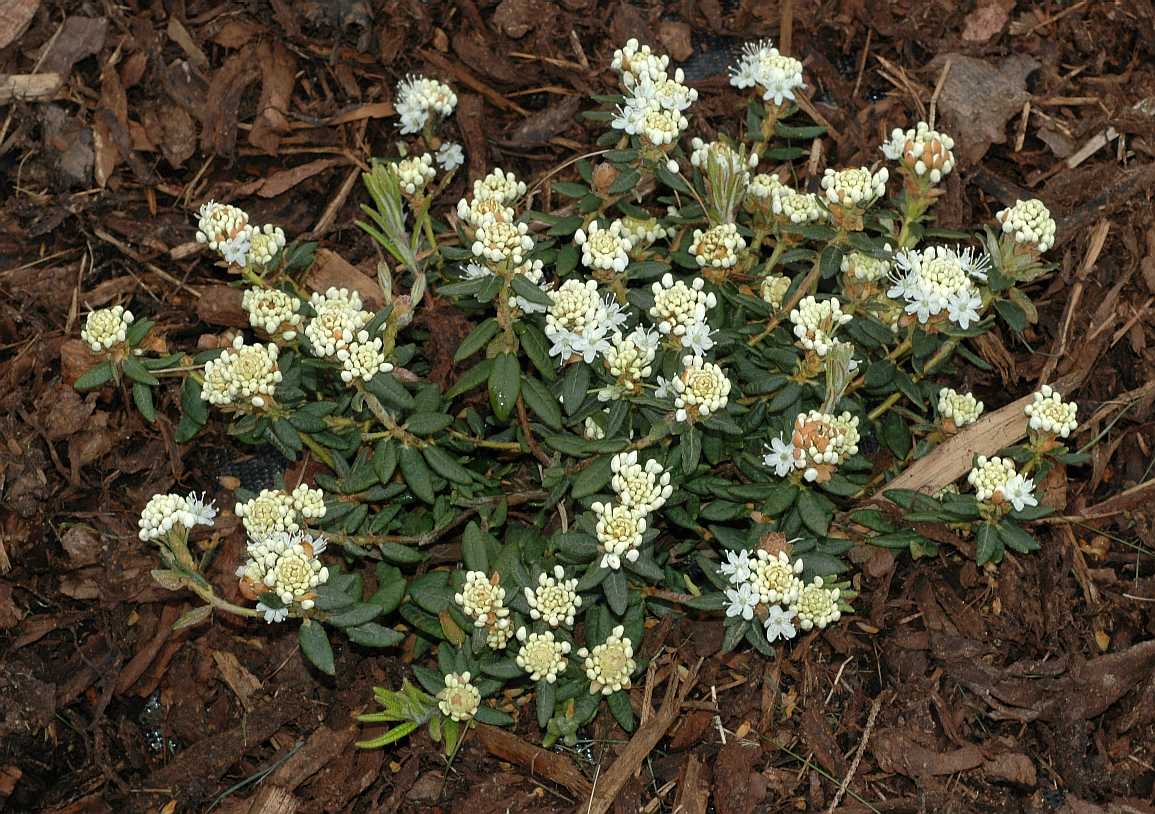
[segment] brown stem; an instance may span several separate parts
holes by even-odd
[[[527,413],[524,402],[523,396],[519,394],[516,404],[519,424],[524,434],[526,443],[530,451],[539,462],[545,466],[549,466],[553,463],[550,458],[540,447],[534,435],[530,426]]]

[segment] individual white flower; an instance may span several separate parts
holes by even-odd
[[[558,675],[566,670],[567,656],[572,646],[566,641],[557,641],[552,631],[541,633],[527,633],[525,626],[518,628],[517,637],[523,644],[516,657],[516,663],[529,674],[530,680],[535,681],[544,680],[551,684],[555,682]]]
[[[752,561],[747,550],[743,549],[737,552],[729,550],[725,552],[726,560],[720,564],[719,569],[720,573],[728,578],[729,582],[735,586],[740,586],[747,582],[751,576]]]
[[[457,103],[457,96],[449,86],[441,82],[418,75],[407,75],[397,86],[394,101],[394,107],[400,118],[400,133],[405,134],[420,133],[429,121],[431,116],[444,117],[452,115]]]
[[[515,266],[523,263],[526,255],[533,249],[534,241],[528,234],[528,226],[524,223],[514,223],[503,221],[493,221],[477,227],[472,251],[475,256],[496,264],[510,262]]]
[[[507,206],[512,204],[526,194],[527,186],[523,181],[519,181],[513,173],[496,167],[484,178],[473,182],[473,194],[476,199],[487,198],[495,199]]]
[[[827,213],[816,194],[800,192],[784,185],[773,193],[772,202],[772,208],[774,213],[792,224],[802,224],[822,221],[826,219]]]
[[[700,278],[694,278],[688,286],[684,280],[675,281],[672,274],[666,273],[659,282],[653,283],[654,304],[649,310],[649,315],[655,320],[658,331],[663,335],[670,335],[681,337],[693,326],[705,322],[707,311],[717,306],[717,299],[714,293],[703,291],[704,281]]]
[[[919,121],[916,128],[905,130],[896,127],[892,132],[890,140],[881,146],[881,150],[888,159],[898,161],[906,168],[920,178],[926,177],[933,184],[937,184],[955,167],[955,158],[952,152],[954,141],[949,135],[932,130],[926,122]]]
[[[937,406],[938,412],[941,418],[951,420],[957,429],[976,422],[983,412],[983,403],[979,401],[970,393],[960,394],[952,388],[940,388]]]
[[[965,329],[978,320],[982,301],[973,279],[985,280],[989,261],[985,256],[979,257],[968,251],[964,252],[941,246],[932,246],[925,249],[899,252],[895,258],[896,267],[891,276],[892,285],[886,293],[890,298],[906,300],[905,313],[916,315],[922,325],[946,311],[949,319]]]
[[[841,170],[826,169],[821,182],[826,198],[830,203],[848,207],[866,208],[885,193],[886,182],[890,176],[885,166],[872,173],[869,168],[861,167]]]
[[[876,282],[889,276],[891,265],[890,261],[859,252],[851,252],[843,257],[840,268],[843,274],[847,274],[857,280],[868,283]]]
[[[637,561],[647,524],[645,514],[632,506],[595,503],[591,507],[598,518],[594,531],[604,554],[599,566],[613,570],[620,570],[623,556],[629,562]]]
[[[437,164],[446,172],[451,172],[464,164],[464,153],[461,145],[454,142],[443,142],[437,150],[436,155]]]
[[[767,448],[768,452],[763,456],[763,462],[765,466],[773,468],[777,477],[786,477],[795,468],[795,451],[792,444],[784,442],[781,436],[771,439],[771,444]]]
[[[296,337],[303,320],[299,310],[301,302],[296,297],[277,289],[252,287],[246,290],[242,299],[242,306],[248,315],[251,326],[269,336],[277,336],[286,341],[290,341]]]
[[[214,202],[210,200],[200,207],[196,238],[198,242],[205,244],[212,250],[220,251],[221,244],[233,239],[245,232],[249,222],[248,214],[238,207]]]
[[[436,172],[433,166],[433,155],[426,153],[419,156],[414,155],[390,164],[390,169],[397,178],[402,192],[411,196],[420,193],[435,176]]]
[[[218,244],[218,250],[222,258],[229,264],[244,267],[249,264],[249,254],[252,244],[253,229],[247,226],[241,233]]]
[[[218,513],[214,501],[207,500],[207,493],[198,494],[192,491],[185,499],[185,509],[187,516],[183,519],[189,521],[189,526],[199,525],[212,526]]]
[[[763,549],[759,549],[752,561],[750,582],[758,602],[769,605],[774,604],[790,604],[796,601],[802,590],[803,584],[799,576],[804,568],[801,559],[793,560],[782,550],[773,555]]]
[[[262,614],[265,621],[269,624],[284,622],[288,617],[289,610],[285,607],[277,608],[273,608],[267,605],[263,602],[258,602],[255,609]]]
[[[858,430],[859,418],[846,411],[838,416],[814,410],[796,416],[790,444],[794,447],[795,468],[801,470],[806,481],[823,483],[829,480],[835,468],[857,452],[860,435]]]
[[[786,640],[794,638],[797,632],[793,621],[797,612],[792,608],[785,609],[778,605],[769,605],[764,623],[766,638],[770,643],[780,638]]]
[[[1010,479],[1017,475],[1015,465],[1011,458],[978,456],[967,478],[968,482],[976,491],[976,499],[981,502],[991,501],[997,504],[1006,499],[1002,491]]]
[[[1033,402],[1025,406],[1024,411],[1029,418],[1029,429],[1056,435],[1065,439],[1077,428],[1077,404],[1073,402],[1064,402],[1061,395],[1049,385],[1044,385],[1033,395]]]
[[[684,368],[682,373],[671,382],[675,393],[676,420],[680,422],[704,418],[725,408],[731,387],[731,383],[722,368],[699,357],[686,356],[682,359]]]
[[[629,96],[636,100],[643,101],[658,109],[680,113],[688,109],[698,99],[698,92],[684,84],[684,72],[677,68],[672,76],[664,72],[657,77],[645,76],[641,78],[628,89]]]
[[[247,534],[254,539],[261,539],[279,532],[290,533],[300,531],[300,525],[293,500],[289,495],[280,490],[263,489],[257,496],[234,507],[234,514],[241,518]]]
[[[269,265],[273,260],[284,248],[286,244],[286,238],[283,229],[272,224],[267,224],[262,227],[248,227],[249,247],[246,265],[253,267],[264,267]]]
[[[620,75],[625,86],[629,88],[643,78],[654,80],[664,77],[669,63],[669,56],[655,54],[648,45],[640,45],[636,38],[629,38],[623,48],[615,50],[611,65],[614,71]]]
[[[776,309],[781,307],[791,283],[791,279],[783,275],[772,274],[763,278],[760,287],[760,293],[763,300]]]
[[[655,348],[649,343],[638,341],[637,333],[646,333],[640,327],[628,336],[624,336],[619,332],[615,333],[603,355],[604,361],[607,371],[615,380],[614,384],[601,389],[598,394],[599,400],[608,401],[641,394],[643,381],[651,375],[652,371],[651,365],[655,357]]]
[[[655,379],[656,385],[654,395],[655,398],[662,399],[673,397],[676,391],[673,383],[675,379],[666,379],[659,374]]]
[[[642,464],[638,462],[637,450],[615,454],[611,459],[611,487],[618,496],[623,506],[632,507],[643,515],[658,511],[666,502],[672,494],[671,476],[657,460],[651,459]]]
[[[604,643],[594,647],[592,651],[582,648],[577,655],[584,660],[583,666],[591,683],[591,693],[608,695],[631,687],[631,676],[636,668],[632,641],[624,636],[624,626],[618,625],[611,632]]]
[[[588,268],[624,272],[629,262],[629,253],[632,247],[632,241],[622,234],[622,221],[615,220],[606,227],[601,227],[596,220],[590,224],[587,231],[579,228],[574,235],[574,241],[582,250],[582,264]]]
[[[485,628],[495,625],[508,618],[509,610],[505,605],[505,589],[493,578],[480,571],[468,571],[465,575],[465,581],[461,592],[454,594],[454,601],[459,605],[466,616],[474,620],[475,628]]]
[[[707,322],[703,321],[690,324],[683,335],[682,342],[683,347],[690,351],[697,357],[702,357],[714,347],[713,334],[717,333]]]
[[[505,204],[502,198],[495,195],[475,197],[471,200],[462,199],[458,202],[457,209],[458,217],[469,226],[476,228],[497,221],[512,223],[515,218],[515,211]]]
[[[444,678],[444,688],[437,693],[438,706],[442,714],[458,722],[469,720],[475,716],[479,708],[481,697],[479,690],[471,683],[471,673],[467,671],[462,673],[449,673]]]
[[[738,88],[758,87],[761,91],[763,100],[780,106],[787,100],[795,100],[795,91],[803,86],[802,65],[798,60],[780,53],[768,39],[744,45],[742,57],[737,66],[731,67],[730,84]]]
[[[740,254],[746,247],[746,241],[739,233],[735,224],[725,223],[714,226],[707,230],[695,229],[689,251],[695,258],[700,267],[721,268],[730,268],[736,265]]]
[[[176,526],[190,528],[195,524],[187,521],[191,519],[186,497],[174,494],[155,494],[148,502],[142,511],[138,522],[140,539],[147,542],[162,539]]]
[[[362,300],[357,292],[342,288],[330,287],[324,294],[314,293],[309,302],[316,315],[307,324],[304,331],[314,353],[321,357],[331,357],[354,341],[357,335],[374,317],[371,313],[362,309]]]
[[[618,108],[615,116],[611,121],[612,128],[623,131],[628,134],[640,136],[651,145],[659,147],[674,143],[688,125],[688,119],[679,110],[663,109],[655,99],[639,96],[628,96],[624,104]]]
[[[80,333],[81,338],[94,353],[109,350],[115,346],[125,342],[129,327],[134,321],[134,314],[118,305],[108,308],[100,309],[90,312]]]
[[[563,625],[572,627],[577,609],[581,607],[582,599],[577,593],[578,578],[566,579],[564,568],[558,564],[553,570],[552,576],[543,572],[538,578],[536,588],[524,587],[525,597],[530,609],[531,618],[542,621],[551,627]]]
[[[1016,473],[1006,481],[1002,488],[1002,493],[1005,500],[1010,503],[1016,511],[1022,511],[1029,506],[1038,506],[1038,501],[1034,494],[1035,485],[1033,480]]]
[[[615,329],[618,316],[624,316],[619,309],[611,313],[605,301],[599,297],[596,280],[580,281],[572,278],[565,281],[557,291],[549,292],[552,302],[546,313],[545,335],[553,342],[549,352],[551,356],[558,356],[563,362],[576,353],[582,355],[587,364],[592,363],[598,354],[607,351],[610,346],[608,334]]]
[[[365,382],[372,380],[379,373],[390,373],[393,369],[393,365],[386,361],[381,337],[371,337],[367,331],[361,330],[353,341],[336,352],[336,359],[342,363],[341,379],[346,383],[351,383],[355,380]]]
[[[804,632],[815,628],[824,629],[830,623],[838,620],[841,614],[838,604],[840,592],[838,588],[825,588],[822,577],[815,576],[813,582],[803,588],[792,608],[797,614],[799,626]]]
[[[834,297],[820,301],[813,296],[808,296],[798,303],[797,307],[790,312],[790,320],[793,325],[793,332],[800,346],[815,353],[820,357],[825,357],[831,350],[837,328],[851,320],[851,315],[842,312],[840,302]]]
[[[1001,225],[1004,233],[1012,236],[1015,242],[1021,245],[1034,247],[1041,255],[1054,245],[1056,230],[1056,224],[1047,207],[1039,199],[1029,199],[1024,201],[1019,199],[1012,207],[997,212],[996,218]]]
[[[221,405],[249,404],[257,408],[263,408],[283,378],[278,366],[279,349],[273,344],[246,345],[242,337],[236,336],[230,349],[224,350],[217,359],[208,361],[205,366],[201,395],[202,399],[212,404]]]
[[[726,609],[726,617],[740,617],[748,622],[753,619],[755,607],[758,602],[758,598],[749,584],[743,584],[735,589],[731,588],[725,590],[725,595],[729,604]]]
[[[286,606],[297,602],[303,610],[310,610],[315,604],[314,589],[328,581],[329,571],[320,561],[312,550],[299,542],[292,542],[277,553],[274,564],[265,572],[264,583]]]

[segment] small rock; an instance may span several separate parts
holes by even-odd
[[[443,786],[443,779],[438,771],[430,771],[418,778],[406,795],[407,799],[413,802],[422,802],[429,803],[438,799],[441,794]]]

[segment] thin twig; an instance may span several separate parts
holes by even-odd
[[[840,803],[857,771],[866,747],[871,736],[884,698],[888,693],[884,692],[879,694],[872,704],[863,734],[854,758],[830,805],[827,810],[827,814],[832,814]]]

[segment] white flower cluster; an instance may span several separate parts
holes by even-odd
[[[508,206],[512,204],[526,194],[527,188],[526,183],[517,179],[512,171],[505,171],[500,168],[495,168],[485,178],[474,181],[473,188],[474,199],[485,198],[495,199]]]
[[[451,673],[444,677],[444,688],[437,693],[438,706],[442,714],[458,722],[469,720],[473,718],[479,707],[481,699],[480,691],[471,683],[471,673],[467,671],[459,674]]]
[[[762,299],[776,309],[781,307],[791,283],[790,278],[779,274],[772,274],[764,277],[759,288]]]
[[[695,356],[685,356],[682,361],[684,370],[670,383],[675,396],[676,420],[680,422],[692,421],[723,410],[727,406],[731,384],[724,370],[718,365]]]
[[[320,357],[332,357],[353,342],[359,333],[372,319],[373,315],[362,308],[362,300],[357,292],[342,288],[331,287],[322,294],[314,293],[309,301],[315,315],[306,325],[304,332],[314,354]]]
[[[496,573],[492,578],[480,571],[470,571],[465,574],[465,583],[461,592],[454,595],[454,600],[461,608],[464,614],[473,620],[476,628],[487,630],[487,643],[493,650],[501,650],[505,648],[512,634],[510,625],[509,610],[505,605],[506,591],[499,583]]]
[[[636,667],[633,644],[624,634],[624,626],[618,625],[611,632],[604,643],[597,645],[591,651],[584,647],[578,651],[577,655],[584,660],[583,666],[590,681],[591,693],[608,695],[631,687],[631,676]]]
[[[891,265],[890,261],[859,252],[851,252],[843,257],[841,264],[841,272],[861,282],[870,283],[876,282],[889,276]]]
[[[323,491],[301,483],[291,491],[263,489],[256,497],[235,505],[234,514],[241,518],[248,535],[255,539],[262,539],[272,534],[281,532],[294,533],[301,530],[302,521],[323,518],[326,513]]]
[[[707,230],[695,229],[689,251],[695,258],[700,267],[719,268],[731,268],[736,265],[740,254],[746,247],[746,242],[737,229],[736,225],[728,222],[711,227]]]
[[[529,633],[523,625],[518,630],[516,635],[522,645],[515,659],[518,666],[527,672],[532,681],[545,681],[551,684],[555,683],[558,675],[566,670],[567,656],[571,649],[570,642],[556,639],[552,631],[537,633]]]
[[[82,341],[95,353],[108,350],[126,341],[128,328],[134,321],[134,315],[119,305],[90,312],[80,333]]]
[[[937,407],[941,419],[949,419],[958,428],[971,424],[977,421],[984,409],[983,403],[975,398],[973,394],[969,393],[960,394],[953,389],[943,387],[939,392]]]
[[[457,214],[462,221],[475,229],[495,221],[513,222],[516,217],[511,205],[526,193],[527,188],[524,182],[519,181],[513,173],[497,168],[484,178],[474,182],[472,200],[461,199],[457,206]]]
[[[203,400],[216,405],[252,406],[259,409],[264,408],[283,377],[278,366],[279,351],[275,343],[246,345],[242,337],[236,336],[230,349],[226,349],[214,360],[208,361],[205,365],[201,396]]]
[[[578,229],[574,236],[574,242],[582,248],[582,264],[589,268],[622,273],[630,262],[629,253],[633,246],[632,240],[623,233],[623,223],[616,219],[607,227],[602,227],[595,221],[589,225],[588,230]]]
[[[218,252],[225,261],[233,265],[262,267],[268,265],[284,247],[286,242],[283,230],[271,224],[257,227],[250,224],[248,214],[238,207],[219,203],[210,200],[200,207],[197,234],[197,241]]]
[[[706,319],[706,312],[717,305],[717,298],[713,292],[703,292],[704,282],[701,278],[694,278],[688,286],[684,280],[675,281],[671,273],[666,273],[659,282],[653,284],[654,305],[649,309],[649,314],[656,322],[656,327],[661,335],[675,338],[683,347],[692,351],[695,356],[701,356],[713,346],[710,327]]]
[[[457,104],[457,96],[449,86],[441,82],[421,76],[408,75],[397,85],[394,102],[394,108],[400,118],[400,133],[405,134],[420,133],[432,117],[446,117],[452,114]]]
[[[205,500],[205,494],[190,493],[186,496],[171,494],[155,494],[144,507],[138,522],[140,539],[147,542],[164,539],[174,527],[179,527],[187,531],[198,525],[213,526],[217,512],[214,502]]]
[[[514,223],[507,221],[495,220],[477,227],[472,248],[474,256],[494,264],[502,264],[507,262],[515,266],[522,264],[525,260],[525,255],[532,251],[534,244],[533,240],[528,234],[528,226],[524,223]]]
[[[669,57],[655,55],[648,46],[639,46],[636,39],[630,39],[625,48],[615,52],[613,66],[621,76],[625,99],[611,123],[613,128],[642,138],[657,147],[673,144],[689,123],[683,113],[697,98],[697,91],[685,85],[683,72],[678,68],[671,77],[667,72]]]
[[[804,479],[809,482],[826,482],[831,478],[836,467],[858,452],[859,432],[859,418],[846,411],[838,416],[814,410],[796,416],[789,444],[780,437],[772,439],[770,448],[763,461],[767,467],[772,467],[778,477],[785,477],[795,470],[801,471]]]
[[[390,164],[390,169],[397,178],[401,189],[404,193],[412,196],[422,192],[427,185],[435,176],[436,172],[433,166],[433,155],[426,153],[419,156],[412,156]]]
[[[628,562],[635,562],[639,556],[650,514],[663,506],[673,492],[669,473],[654,459],[643,464],[638,464],[638,452],[632,451],[615,455],[611,460],[611,487],[617,497],[617,504],[594,502],[591,507],[598,519],[595,532],[603,554],[600,566],[614,570],[620,569],[623,556]]]
[[[1013,207],[996,212],[996,218],[1001,225],[1004,233],[1012,236],[1016,243],[1026,246],[1031,246],[1041,254],[1045,252],[1055,244],[1056,224],[1049,211],[1042,201],[1034,199],[1016,201]]]
[[[748,43],[744,46],[743,55],[738,65],[731,68],[730,85],[739,88],[757,87],[761,91],[763,100],[781,106],[787,100],[794,101],[795,91],[803,86],[801,61],[780,53],[770,40],[763,40],[755,43]]]
[[[627,317],[620,304],[608,296],[603,300],[599,294],[596,280],[580,281],[572,278],[565,281],[558,290],[549,292],[552,302],[546,313],[545,334],[553,343],[548,353],[563,363],[576,353],[588,364],[592,363],[599,353],[603,353],[610,348],[608,337],[626,321]]]
[[[367,331],[360,330],[353,341],[336,352],[336,359],[342,363],[341,380],[348,384],[357,381],[369,382],[379,373],[388,373],[395,369],[393,365],[386,361],[382,339],[378,337],[371,337]]]
[[[544,572],[538,578],[536,588],[524,587],[524,594],[530,609],[531,619],[542,621],[550,627],[566,626],[572,627],[577,609],[582,605],[582,599],[577,593],[578,578],[567,579],[563,566],[555,565],[552,576]]]
[[[776,174],[766,173],[760,173],[752,177],[746,189],[746,206],[753,211],[769,211],[772,207],[772,202],[778,190],[785,188],[785,186]]]
[[[615,332],[603,355],[603,360],[608,373],[615,379],[614,383],[600,389],[597,396],[600,401],[610,401],[642,394],[642,382],[651,375],[653,362],[660,339],[657,334],[649,332],[640,326],[628,335],[624,336],[619,332]]]
[[[796,636],[798,627],[807,632],[816,627],[821,629],[841,617],[838,601],[840,593],[837,588],[826,588],[821,577],[817,577],[808,585],[799,576],[804,569],[801,559],[792,560],[783,550],[773,554],[759,548],[752,557],[747,550],[726,552],[726,560],[718,568],[732,586],[725,590],[727,617],[752,621],[757,614],[763,624],[768,641],[787,640]]]
[[[286,341],[290,341],[296,338],[304,317],[299,313],[300,300],[294,296],[278,289],[252,287],[246,290],[242,299],[242,306],[249,317],[250,326],[271,337],[278,337]]]
[[[968,482],[976,491],[976,499],[980,502],[989,502],[996,505],[1010,503],[1018,512],[1029,506],[1038,506],[1037,500],[1034,494],[1034,481],[1017,473],[1014,462],[1009,458],[978,456],[974,465],[967,477]]]
[[[813,296],[808,296],[799,302],[797,307],[790,312],[790,320],[794,327],[793,332],[801,346],[808,351],[812,351],[820,357],[825,357],[835,345],[834,335],[838,327],[851,321],[851,315],[842,312],[839,300],[833,297],[820,301]]]
[[[919,121],[914,129],[903,130],[896,127],[892,132],[890,140],[883,144],[881,149],[886,158],[897,161],[920,178],[927,177],[932,184],[937,184],[950,173],[955,165],[955,158],[952,152],[954,141],[950,136],[931,129],[927,123]]]
[[[800,224],[818,222],[826,219],[827,213],[816,194],[797,191],[787,185],[781,185],[772,192],[772,209],[775,215],[793,224]]]
[[[1063,401],[1062,396],[1049,385],[1044,385],[1033,395],[1033,402],[1025,406],[1024,410],[1029,419],[1029,427],[1032,431],[1055,435],[1066,439],[1077,427],[1077,403]]]
[[[905,300],[905,313],[916,315],[920,323],[925,324],[932,318],[946,312],[949,319],[964,330],[980,319],[982,299],[974,280],[986,281],[989,259],[984,255],[976,255],[973,249],[953,249],[943,246],[932,246],[925,249],[899,252],[895,258],[896,268],[891,277],[892,286],[886,291],[889,298]]]
[[[297,531],[278,530],[250,538],[247,548],[249,559],[236,570],[249,594],[259,594],[267,591],[276,595],[283,607],[272,607],[262,602],[256,607],[264,612],[265,620],[270,623],[283,621],[287,618],[289,607],[295,604],[305,611],[314,607],[316,595],[314,589],[328,581],[329,572],[318,557],[326,548],[325,539]]]
[[[827,201],[831,204],[847,207],[867,208],[885,193],[886,184],[889,178],[888,170],[883,167],[872,173],[869,168],[862,167],[837,170],[826,168],[821,183]]]

